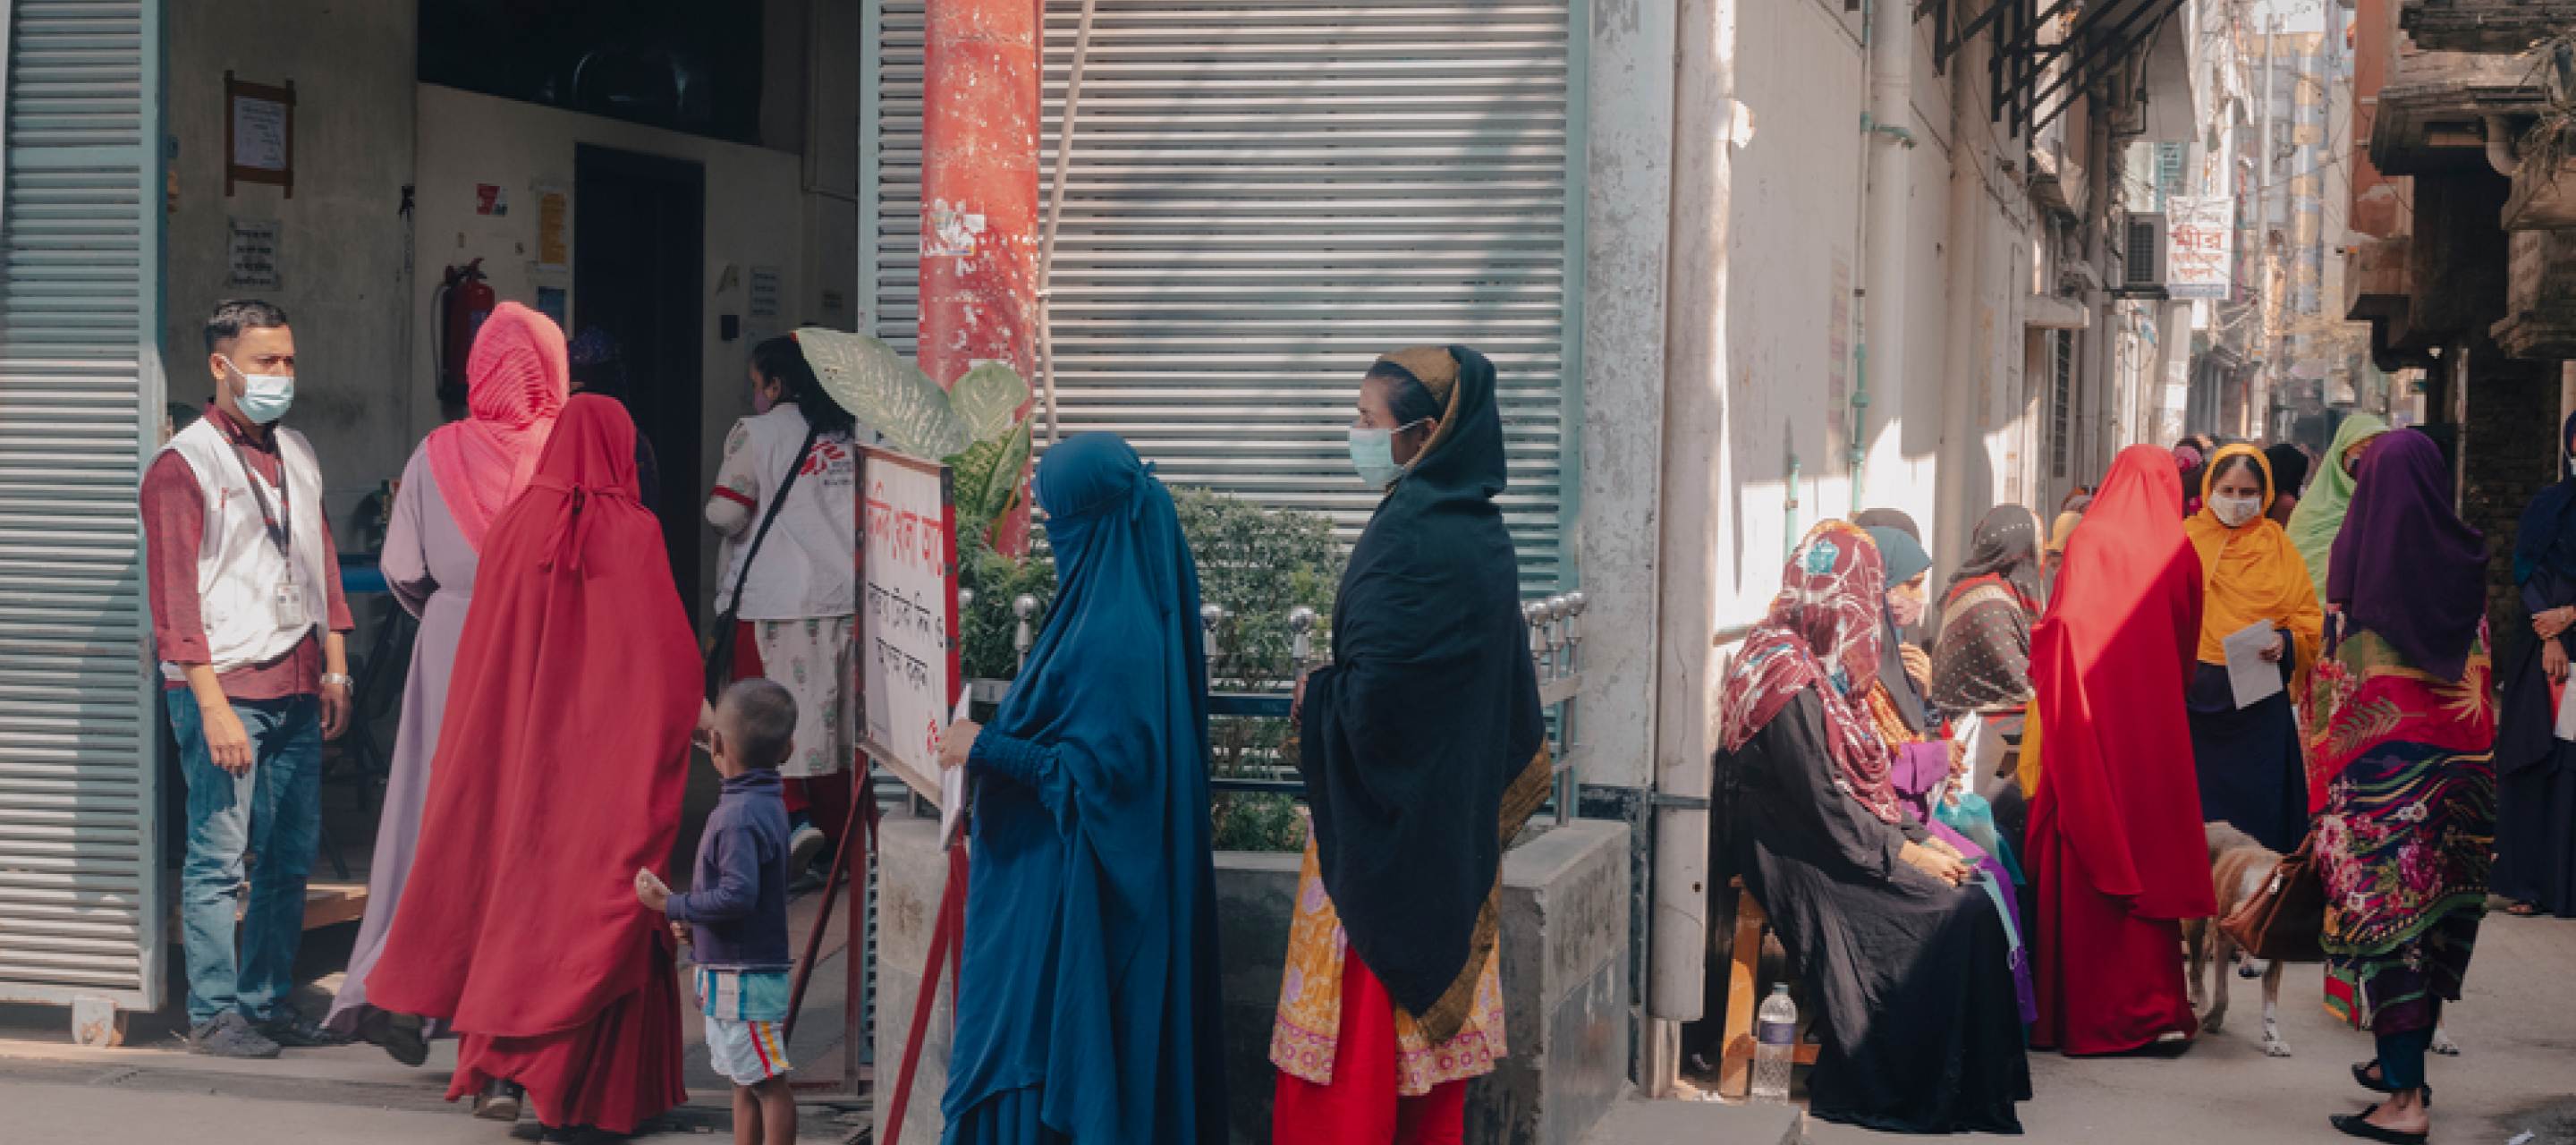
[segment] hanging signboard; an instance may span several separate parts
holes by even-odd
[[[2234,230],[2234,201],[2224,196],[2174,197],[2169,201],[2168,220],[2167,294],[2171,299],[2227,299],[2230,295]]]
[[[942,798],[937,753],[961,687],[957,593],[957,534],[952,475],[948,467],[879,447],[862,447],[860,469],[857,646],[865,708],[860,748],[934,804]]]

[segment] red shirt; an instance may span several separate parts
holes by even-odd
[[[206,517],[202,486],[188,462],[174,451],[165,451],[149,466],[140,488],[140,508],[145,532],[148,590],[158,659],[175,664],[210,663],[196,582]],[[219,675],[224,695],[235,701],[271,700],[319,694],[323,662],[320,640],[310,637],[279,658]],[[280,487],[284,476],[273,432],[244,425],[211,404],[204,415],[241,448],[241,455],[263,480]],[[336,575],[327,579],[329,628],[346,633],[354,628]],[[327,527],[322,530],[324,570],[337,569],[335,544]],[[166,684],[171,689],[187,687],[183,680]]]

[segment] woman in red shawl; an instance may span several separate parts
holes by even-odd
[[[2181,485],[2171,452],[2147,445],[2122,451],[2071,542],[2047,615],[2031,634],[2036,723],[2045,727],[2043,771],[2030,811],[2025,860],[2039,903],[2038,1019],[2031,1043],[2071,1054],[2117,1053],[2153,1046],[2181,1049],[2198,1030],[2181,974],[2179,921],[2215,912],[2183,691],[2196,666],[2201,616],[2201,565],[2181,522]]]
[[[1867,532],[1829,520],[1813,528],[1783,570],[1784,584],[1764,623],[1746,638],[1721,685],[1719,773],[1731,812],[1726,829],[1710,831],[1712,898],[1734,870],[1769,912],[1803,976],[1803,997],[1823,1043],[1808,1089],[1815,1117],[1892,1133],[2020,1132],[2015,1105],[2031,1094],[2006,921],[1978,871],[1909,812],[1894,783],[1899,769],[1946,769],[1949,749],[1940,743],[1889,744],[1862,702],[1878,681],[1885,595],[1883,558]],[[1697,1044],[1721,1033],[1710,1019],[1685,1032]]]
[[[503,1080],[523,1085],[550,1133],[584,1125],[619,1134],[682,1102],[680,1014],[669,934],[637,904],[631,879],[639,867],[665,874],[677,831],[690,736],[701,705],[696,647],[668,567],[659,523],[638,505],[633,424],[616,401],[584,394],[567,402],[526,492],[495,520],[481,550],[477,590],[458,651],[412,877],[368,987],[374,1005],[443,1020],[464,1034],[450,1100]]]
[[[395,599],[418,620],[369,876],[370,893],[342,987],[332,1002],[327,1025],[384,1045],[397,1060],[417,1067],[429,1051],[417,1016],[387,1015],[369,1002],[365,981],[379,958],[417,849],[422,812],[456,654],[474,593],[477,557],[493,520],[527,485],[568,395],[567,345],[553,321],[519,304],[504,302],[479,328],[468,363],[470,418],[434,430],[414,453],[398,487],[379,564]]]

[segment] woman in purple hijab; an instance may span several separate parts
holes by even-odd
[[[2485,540],[2452,510],[2450,473],[2435,442],[2419,432],[2388,432],[2364,455],[2353,500],[2328,562],[2328,597],[2342,607],[2341,624],[2315,674],[2317,720],[2308,742],[2310,765],[2332,777],[2311,839],[2329,911],[2322,936],[2328,1008],[2377,1039],[2377,1057],[2351,1070],[2358,1086],[2386,1097],[2356,1114],[2331,1117],[2335,1129],[2368,1140],[2421,1142],[2429,1128],[2425,1056],[2446,1002],[2457,1002],[2488,896],[2495,800],[2492,760],[2496,725],[2485,636]]]

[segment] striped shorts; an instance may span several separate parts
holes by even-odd
[[[783,1022],[730,1020],[709,1016],[705,1018],[705,1032],[714,1070],[735,1084],[748,1087],[774,1077],[784,1076],[791,1068],[786,1056]]]

